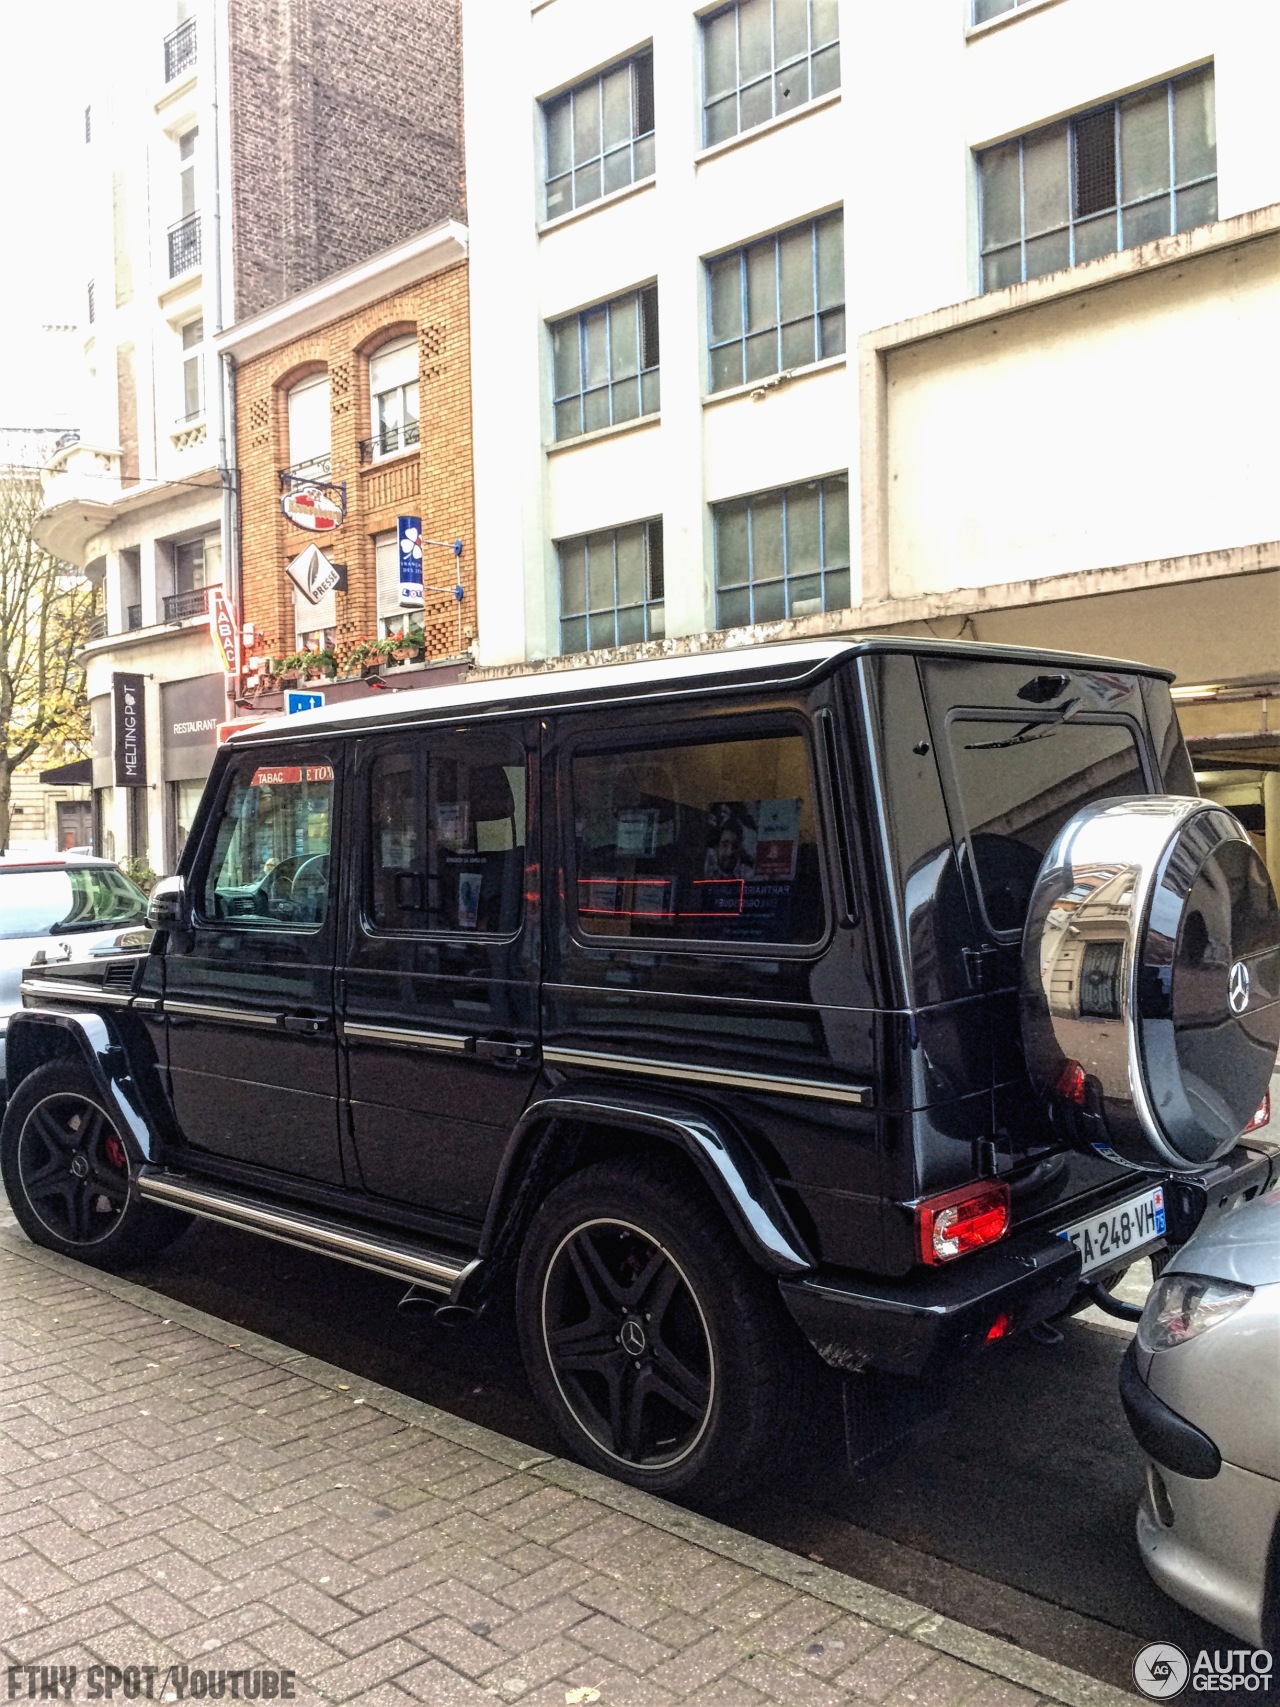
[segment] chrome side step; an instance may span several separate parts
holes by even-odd
[[[478,1259],[460,1261],[405,1240],[345,1223],[336,1223],[321,1216],[145,1165],[135,1181],[141,1197],[194,1215],[251,1231],[272,1239],[342,1260],[416,1285],[447,1298],[455,1296],[464,1281],[478,1265]]]

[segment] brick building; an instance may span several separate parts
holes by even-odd
[[[334,651],[341,670],[355,642],[422,625],[427,664],[463,660],[475,630],[475,571],[468,349],[468,300],[465,229],[448,220],[229,329],[217,342],[234,367],[244,622],[256,631],[251,655],[277,659],[308,648]],[[301,529],[282,512],[281,492],[289,482],[316,482],[322,492],[345,496],[345,516],[336,528],[320,533]],[[285,567],[313,542],[334,565],[345,566],[346,582],[313,604],[296,589]],[[445,545],[423,547],[421,604],[407,604],[401,589],[397,524],[400,516],[417,518],[425,538]],[[274,709],[272,691],[254,694],[260,710]],[[447,547],[461,540],[460,557]]]
[[[383,0],[376,6],[321,9],[310,0],[138,0],[92,14],[81,165],[75,182],[60,186],[81,272],[82,350],[87,384],[79,439],[62,444],[45,466],[41,542],[84,571],[97,590],[98,621],[84,655],[94,724],[93,837],[98,850],[173,869],[215,751],[215,732],[235,696],[209,635],[209,594],[220,585],[239,612],[236,451],[216,339],[225,326],[257,316],[440,221],[464,218],[458,0]],[[116,764],[115,683],[129,675],[142,699],[146,770],[125,780]]]

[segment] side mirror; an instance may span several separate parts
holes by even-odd
[[[146,917],[148,926],[155,930],[182,930],[189,926],[190,918],[184,879],[180,876],[167,876],[158,880],[150,896]]]

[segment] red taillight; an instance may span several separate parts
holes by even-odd
[[[991,1343],[999,1340],[1008,1335],[1012,1325],[1009,1313],[1001,1311],[993,1321],[985,1336],[986,1342]]]
[[[1055,1085],[1058,1095],[1080,1107],[1084,1107],[1086,1088],[1086,1074],[1080,1063],[1073,1061],[1065,1063]]]
[[[1271,1117],[1271,1104],[1270,1091],[1268,1090],[1264,1095],[1262,1102],[1244,1130],[1246,1134],[1269,1124]]]
[[[990,1183],[979,1186],[967,1186],[929,1199],[915,1206],[921,1257],[927,1264],[938,1265],[998,1241],[1007,1233],[1010,1222],[1010,1199],[1008,1187],[1001,1183]]]

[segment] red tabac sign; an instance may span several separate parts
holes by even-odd
[[[239,627],[229,601],[221,588],[215,587],[210,590],[208,604],[210,632],[225,674],[238,676],[240,658]]]

